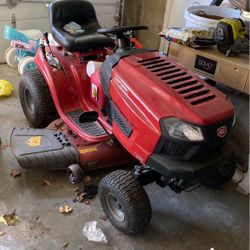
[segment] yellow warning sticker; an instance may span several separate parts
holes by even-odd
[[[96,100],[98,100],[98,87],[96,85],[92,83],[92,98]]]
[[[41,145],[41,140],[42,140],[41,136],[34,136],[36,137],[32,137],[25,142],[28,146],[33,147],[37,147]]]
[[[95,147],[91,147],[93,148],[87,148],[81,149],[79,150],[80,154],[84,154],[94,152],[98,151],[97,150],[97,148]]]

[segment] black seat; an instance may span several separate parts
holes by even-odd
[[[82,0],[57,0],[50,4],[49,10],[50,18],[50,26],[52,35],[55,40],[66,49],[70,51],[86,51],[95,49],[99,49],[105,47],[113,47],[114,45],[113,40],[104,35],[95,32],[101,27],[97,19],[95,10],[93,6],[90,2]],[[64,26],[73,21],[80,25],[84,32],[80,34],[71,34],[63,30]]]

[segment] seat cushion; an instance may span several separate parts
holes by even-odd
[[[51,3],[49,8],[50,20],[51,32],[55,40],[66,49],[70,51],[86,51],[95,49],[99,49],[105,47],[113,47],[114,43],[112,39],[104,35],[97,33],[97,29],[101,27],[97,20],[95,11],[93,6],[90,2],[82,0],[58,0]],[[81,28],[85,32],[78,34],[71,34],[67,32],[63,29],[66,24],[71,22],[75,22],[81,26]]]
[[[91,32],[87,31],[82,34],[75,35],[67,33],[66,31],[54,28],[52,31],[53,38],[61,45],[66,49],[70,51],[84,51],[103,48],[106,47],[111,47],[115,46],[113,40],[104,35],[99,34],[96,32]]]

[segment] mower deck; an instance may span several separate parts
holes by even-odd
[[[69,165],[74,164],[79,162],[78,155],[75,149],[67,139],[63,133],[55,130],[47,129],[19,129],[17,128],[13,130],[11,137],[11,147],[15,156],[22,167],[27,169],[30,168],[53,169],[53,170],[60,169],[66,169]]]

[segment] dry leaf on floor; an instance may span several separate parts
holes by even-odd
[[[21,172],[19,170],[15,169],[10,172],[10,176],[15,177],[17,177],[21,175]]]
[[[10,147],[10,144],[6,144],[2,145],[2,150],[5,150]]]
[[[97,185],[91,184],[92,185],[85,186],[83,191],[81,192],[76,193],[76,197],[73,200],[73,202],[82,202],[87,199],[93,199],[96,195],[98,191],[98,189]]]
[[[99,218],[104,221],[108,220],[106,219],[108,218],[104,215],[100,215],[100,217]]]
[[[77,195],[77,196],[74,200],[74,202],[81,202],[85,199],[86,193],[82,192],[78,192]]]
[[[65,242],[63,243],[61,248],[64,249],[68,246],[69,242]]]
[[[44,185],[42,186],[51,186],[53,184],[47,180],[43,180],[42,184]]]
[[[58,211],[62,213],[68,214],[72,212],[73,210],[70,206],[66,205],[59,207]]]
[[[18,218],[17,217],[15,213],[15,210],[14,212],[7,214],[3,214],[5,215],[0,216],[0,223],[2,223],[9,226],[13,226],[15,225]]]
[[[91,177],[90,176],[86,176],[85,178],[84,176],[84,182],[86,183],[91,182]]]
[[[5,235],[6,233],[2,231],[0,231],[0,237]]]

